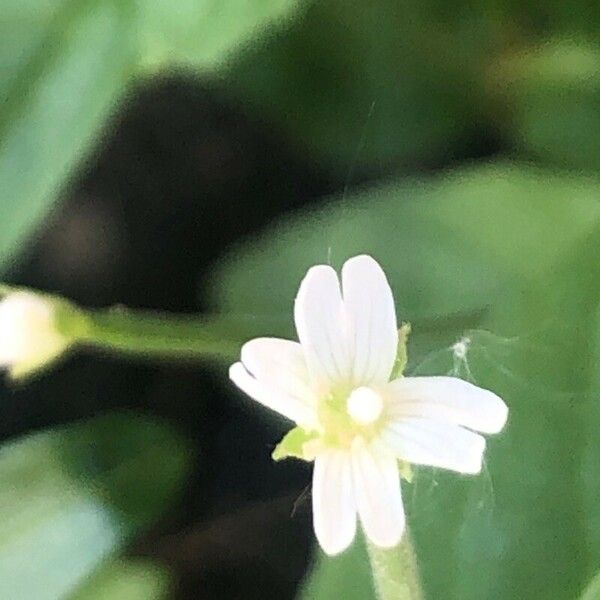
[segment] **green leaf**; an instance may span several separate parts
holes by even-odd
[[[414,332],[422,322],[429,327],[434,319],[453,319],[453,326],[466,328],[476,324],[482,310],[497,299],[498,293],[516,281],[537,279],[577,240],[593,230],[600,219],[600,182],[591,179],[556,175],[548,171],[501,164],[468,168],[428,180],[413,180],[370,188],[341,199],[333,198],[323,209],[282,221],[269,229],[265,234],[226,256],[214,274],[214,304],[224,312],[287,317],[291,326],[291,310],[300,280],[311,265],[329,262],[338,268],[349,255],[371,253],[382,265],[393,287],[399,319],[412,322]]]
[[[135,0],[137,6],[139,42],[142,64],[148,69],[155,70],[175,64],[203,68],[214,68],[222,63],[236,48],[252,39],[263,29],[274,24],[282,24],[292,15],[301,0],[222,0],[218,1],[196,0],[180,0],[175,8],[169,0]]]
[[[79,588],[75,593],[70,596],[69,600],[160,600],[168,598],[170,583],[170,576],[166,570],[149,561],[123,559],[109,563],[103,567]]]
[[[402,376],[406,368],[408,361],[408,341],[411,331],[411,327],[410,323],[403,323],[398,332],[398,343],[396,359],[390,378],[392,380]]]
[[[142,416],[115,414],[29,436],[4,445],[0,450],[0,511],[3,517],[0,527],[0,597],[18,600],[52,600],[68,595],[107,558],[124,546],[131,537],[157,519],[170,503],[183,482],[189,462],[189,449],[184,441],[165,424]]]
[[[425,555],[442,542],[446,552],[445,565],[459,570],[453,575],[443,571],[441,557],[432,564],[430,580],[434,596],[452,584],[454,597],[474,600],[481,597],[570,599],[576,597],[591,574],[589,569],[600,561],[599,533],[600,513],[597,502],[600,447],[595,424],[599,415],[594,375],[599,369],[592,359],[596,352],[592,335],[594,316],[600,294],[600,229],[596,229],[572,246],[556,264],[544,274],[537,285],[515,285],[501,296],[486,318],[484,326],[496,335],[496,343],[490,337],[471,344],[470,369],[473,377],[479,384],[494,390],[506,399],[511,411],[507,429],[498,440],[492,440],[487,458],[490,477],[489,510],[477,510],[483,496],[473,488],[461,500],[449,490],[448,498],[464,510],[459,538],[434,536],[433,530],[442,520],[432,516],[431,530],[421,536]],[[532,572],[531,563],[544,566]]]
[[[230,88],[252,106],[260,117],[276,123],[303,152],[339,167],[345,173],[349,165],[359,165],[377,170],[388,163],[429,164],[447,155],[449,144],[472,131],[480,115],[484,68],[498,38],[496,20],[473,9],[469,2],[454,2],[451,9],[430,2],[383,0],[350,3],[343,0],[322,0],[308,4],[306,12],[293,25],[241,54],[228,74]]]
[[[86,0],[79,2],[42,2],[7,0],[0,8],[0,188],[0,265],[17,248],[17,244],[47,215],[65,180],[86,157],[107,117],[121,94],[135,59],[132,43],[132,14],[128,3],[117,0]]]
[[[511,114],[507,125],[503,125],[512,137],[515,145],[528,154],[549,163],[580,169],[598,170],[600,166],[600,116],[597,109],[597,99],[600,92],[600,46],[589,42],[584,38],[570,37],[566,39],[546,40],[541,44],[510,55],[495,64],[490,87],[494,102],[501,112],[498,119],[505,119],[507,107]]]

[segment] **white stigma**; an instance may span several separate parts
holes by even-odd
[[[362,425],[367,425],[376,421],[381,415],[383,408],[383,400],[379,394],[373,390],[367,387],[359,387],[352,392],[347,400],[347,412],[354,421]]]

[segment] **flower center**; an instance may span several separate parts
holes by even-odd
[[[366,387],[359,387],[352,392],[348,398],[346,404],[346,409],[352,420],[361,425],[369,425],[378,420],[382,413],[383,409],[383,400],[379,394],[370,388]]]

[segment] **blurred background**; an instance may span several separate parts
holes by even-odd
[[[474,479],[424,469],[403,489],[428,599],[579,599],[600,567],[600,87],[600,6],[594,2],[351,0],[0,0],[0,267],[4,281],[61,293],[88,307],[121,304],[137,308],[282,318],[292,337],[291,306],[305,268],[318,262],[340,266],[351,254],[370,253],[382,263],[394,288],[399,318],[412,322],[409,373],[457,375],[500,393],[511,407],[507,431],[489,442],[485,473]],[[316,598],[369,600],[373,595],[361,541],[340,558],[326,559],[314,550],[310,510],[310,466],[291,461],[274,464],[269,455],[288,425],[241,396],[226,379],[227,364],[145,363],[83,352],[27,384],[0,386],[0,598],[10,600],[109,600]],[[593,581],[585,599],[600,598]],[[462,339],[466,356],[452,349]]]

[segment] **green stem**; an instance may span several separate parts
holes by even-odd
[[[421,587],[415,553],[413,547],[411,538],[408,531],[406,531],[399,545],[391,549],[374,546],[367,538],[367,550],[370,562],[374,586],[378,600],[423,600],[424,596]]]
[[[121,353],[146,357],[195,359],[212,358],[231,360],[238,358],[241,345],[250,338],[265,334],[280,332],[283,328],[281,322],[250,317],[204,317],[137,311],[119,308],[107,309],[109,310],[85,311],[86,325],[78,337],[78,343]]]

